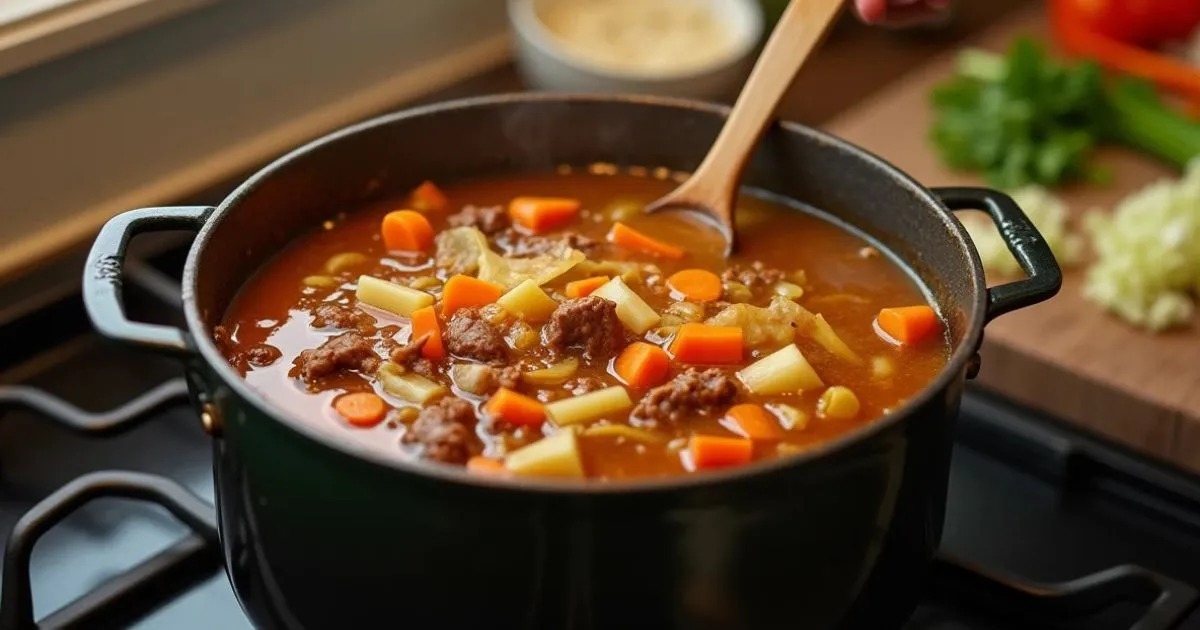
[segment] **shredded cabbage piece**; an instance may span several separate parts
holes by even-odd
[[[579,367],[579,360],[573,357],[569,357],[553,365],[526,372],[522,375],[522,381],[538,386],[547,386],[560,385],[575,375]]]
[[[549,253],[533,257],[519,258],[502,256],[491,250],[484,234],[474,227],[461,227],[443,231],[436,239],[437,248],[436,263],[453,274],[469,274],[477,271],[480,279],[496,283],[510,289],[530,278],[540,286],[569,271],[586,258],[583,253],[563,243],[557,244]]]
[[[734,304],[726,307],[707,320],[708,325],[723,326],[736,326],[742,328],[744,343],[750,347],[772,349],[781,347],[794,341],[797,328],[808,330],[816,316],[794,301],[781,296],[775,296],[767,308],[744,304]]]
[[[1200,293],[1200,158],[1190,163],[1182,179],[1176,181],[1164,180],[1150,185],[1122,200],[1111,213],[1091,212],[1085,219],[1085,227],[1092,238],[1096,261],[1087,274],[1084,289],[1085,297],[1134,325],[1155,332],[1189,324],[1195,310],[1195,299]]]
[[[861,364],[862,360],[836,333],[821,315],[815,314],[788,297],[775,295],[767,308],[745,304],[734,304],[726,307],[708,319],[706,323],[717,326],[736,326],[742,328],[744,344],[750,347],[773,350],[794,342],[797,335],[806,335],[832,354],[853,364]]]
[[[855,364],[861,364],[862,360],[836,333],[821,314],[817,314],[803,330],[828,351],[842,359]]]
[[[516,258],[501,256],[487,248],[479,257],[479,278],[502,285],[508,290],[527,280],[532,280],[540,286],[569,271],[580,262],[585,260],[585,255],[580,251],[560,243],[550,253],[528,258]]]
[[[482,253],[489,250],[486,236],[476,228],[466,227],[460,227],[443,231],[435,238],[436,248],[435,261],[438,267],[444,269],[451,274],[472,274],[479,269],[479,259]]]
[[[1061,200],[1042,187],[1029,185],[1010,194],[1046,240],[1061,267],[1068,268],[1079,263],[1083,252],[1083,237],[1069,229],[1067,207]],[[1018,262],[1008,250],[1007,246],[992,221],[985,217],[966,215],[961,220],[977,250],[985,269],[1003,277],[1019,277],[1023,273]]]
[[[583,276],[605,275],[610,276],[619,276],[627,283],[640,283],[643,279],[643,273],[650,274],[660,273],[658,266],[628,261],[604,260],[596,261],[586,260],[578,264],[576,269]]]

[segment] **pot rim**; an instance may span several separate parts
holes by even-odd
[[[748,465],[713,471],[619,481],[576,480],[545,478],[495,478],[469,473],[465,468],[386,455],[320,429],[306,421],[290,417],[245,381],[219,352],[201,316],[195,296],[200,255],[225,216],[264,181],[300,157],[346,138],[397,122],[449,110],[482,109],[507,104],[558,102],[624,103],[636,106],[667,107],[727,118],[730,107],[686,99],[659,96],[543,93],[508,93],[452,100],[402,110],[345,127],[298,147],[259,170],[230,193],[206,219],[188,253],[181,278],[185,317],[193,346],[210,369],[214,371],[225,384],[264,415],[317,444],[393,472],[478,488],[505,492],[550,495],[639,495],[721,486],[816,462],[865,442],[899,424],[963,374],[970,359],[980,345],[986,320],[987,290],[982,264],[965,230],[947,207],[929,190],[895,166],[864,149],[822,131],[795,122],[781,121],[782,130],[841,150],[884,172],[921,202],[940,208],[946,225],[969,256],[971,281],[975,296],[974,304],[964,304],[969,313],[964,337],[938,375],[917,394],[883,418],[795,455],[759,461]]]

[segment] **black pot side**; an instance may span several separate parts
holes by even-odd
[[[96,328],[106,336],[184,359],[194,399],[213,433],[218,511],[227,569],[237,595],[254,623],[263,628],[512,628],[594,630],[635,628],[732,629],[885,629],[902,624],[918,599],[941,533],[954,423],[966,378],[975,374],[984,324],[995,316],[1051,298],[1061,285],[1061,274],[1044,241],[1008,196],[985,189],[924,189],[888,164],[846,143],[800,125],[781,124],[769,131],[745,176],[745,184],[806,202],[874,240],[920,278],[949,325],[954,351],[946,370],[921,395],[869,427],[798,457],[718,473],[618,484],[485,480],[448,467],[381,458],[282,415],[247,387],[217,352],[209,334],[251,271],[328,216],[431,179],[440,181],[603,162],[693,170],[720,129],[724,108],[656,98],[518,95],[481,98],[409,110],[351,127],[298,149],[256,174],[216,208],[158,208],[130,211],[111,220],[97,239],[85,271],[85,301]],[[128,321],[121,308],[119,280],[126,242],[139,231],[197,228],[182,282],[188,331]],[[978,209],[989,213],[1030,277],[987,290],[978,258],[951,210]]]

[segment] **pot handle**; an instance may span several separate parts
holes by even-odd
[[[1003,314],[1048,300],[1059,292],[1062,284],[1062,272],[1048,244],[1030,220],[1010,196],[994,189],[967,187],[934,188],[932,192],[951,211],[974,209],[985,211],[993,220],[1003,240],[1028,277],[1024,279],[992,287],[987,290],[987,303],[986,320],[990,321]]]
[[[86,309],[95,328],[105,337],[171,355],[182,356],[190,355],[192,350],[191,342],[186,332],[176,327],[130,321],[126,316],[122,299],[122,278],[127,247],[132,237],[143,232],[191,229],[199,229],[214,209],[207,206],[147,208],[128,211],[113,217],[104,225],[96,239],[85,263],[83,282],[83,296]]]

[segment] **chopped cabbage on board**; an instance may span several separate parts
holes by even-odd
[[[1083,295],[1133,324],[1155,332],[1190,322],[1200,290],[1200,160],[1194,160],[1179,181],[1164,180],[1150,185],[1122,200],[1111,214],[1095,212],[1086,217],[1085,227],[1091,236],[1097,259],[1087,274]]]
[[[1033,223],[1049,245],[1061,267],[1066,268],[1077,264],[1082,257],[1083,241],[1081,236],[1069,230],[1067,209],[1062,201],[1040,186],[1028,186],[1011,193],[1012,197]],[[1018,277],[1023,274],[1017,261],[1008,250],[993,222],[987,217],[964,215],[961,220],[976,247],[985,269],[1004,277]]]

